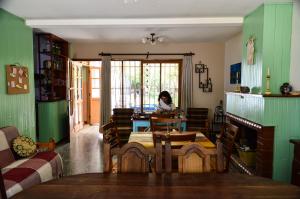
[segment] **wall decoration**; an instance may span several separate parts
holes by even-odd
[[[10,94],[16,94],[29,93],[29,85],[28,68],[24,66],[14,65],[6,65],[6,70],[7,88],[7,93]]]
[[[237,64],[232,64],[230,67],[230,84],[240,84],[241,82],[241,63],[235,63]]]
[[[195,72],[199,74],[199,88],[202,88],[203,90],[203,92],[212,92],[212,82],[211,78],[209,78],[208,68],[206,64],[203,64],[200,60],[199,64],[195,64]],[[203,80],[203,77],[201,81],[201,74],[204,75],[204,78],[207,78]]]
[[[248,40],[246,45],[247,47],[247,64],[249,65],[253,65],[254,63],[254,53],[255,49],[254,48],[254,43],[255,39],[252,35]]]

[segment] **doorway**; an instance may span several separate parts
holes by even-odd
[[[86,125],[99,125],[100,119],[100,93],[101,71],[101,61],[91,61],[77,60],[72,62],[70,69],[70,126],[73,126],[73,131],[76,132],[83,128],[85,124]]]
[[[101,63],[98,61],[94,61],[89,63],[88,72],[88,83],[89,87],[87,91],[88,91],[88,110],[89,124],[96,125],[94,124],[99,124],[100,120],[100,81],[101,73],[100,69]]]
[[[84,125],[83,118],[83,92],[82,81],[83,75],[82,66],[81,62],[78,62],[70,61],[69,68],[68,67],[69,83],[69,118],[70,134],[71,134],[78,131],[83,128],[83,123]]]

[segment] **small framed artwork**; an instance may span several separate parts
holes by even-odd
[[[200,73],[201,65],[202,64],[195,64],[195,73]]]
[[[24,66],[8,65],[6,65],[6,70],[7,88],[7,93],[10,94],[16,94],[29,93],[29,85],[28,68]]]
[[[241,63],[235,63],[237,64],[232,64],[230,67],[230,84],[240,84],[241,82]]]

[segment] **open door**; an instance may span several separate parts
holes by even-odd
[[[89,120],[90,124],[96,124],[98,125],[100,121],[100,78],[100,67],[89,67],[88,77],[89,77]]]
[[[82,109],[83,105],[82,88],[82,66],[80,62],[76,62],[69,60],[68,69],[68,75],[69,79],[68,86],[68,92],[69,112],[69,118],[70,134],[74,133],[83,128],[83,118]]]

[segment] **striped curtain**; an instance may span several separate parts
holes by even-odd
[[[101,77],[101,82],[100,89],[101,87],[100,106],[100,126],[101,126],[109,122],[111,114],[111,56],[103,56],[102,58]]]
[[[186,113],[187,113],[187,108],[191,107],[192,105],[192,97],[193,83],[192,74],[193,70],[192,57],[191,55],[185,55],[183,59],[182,77],[181,86],[181,102],[180,106],[182,110]]]

